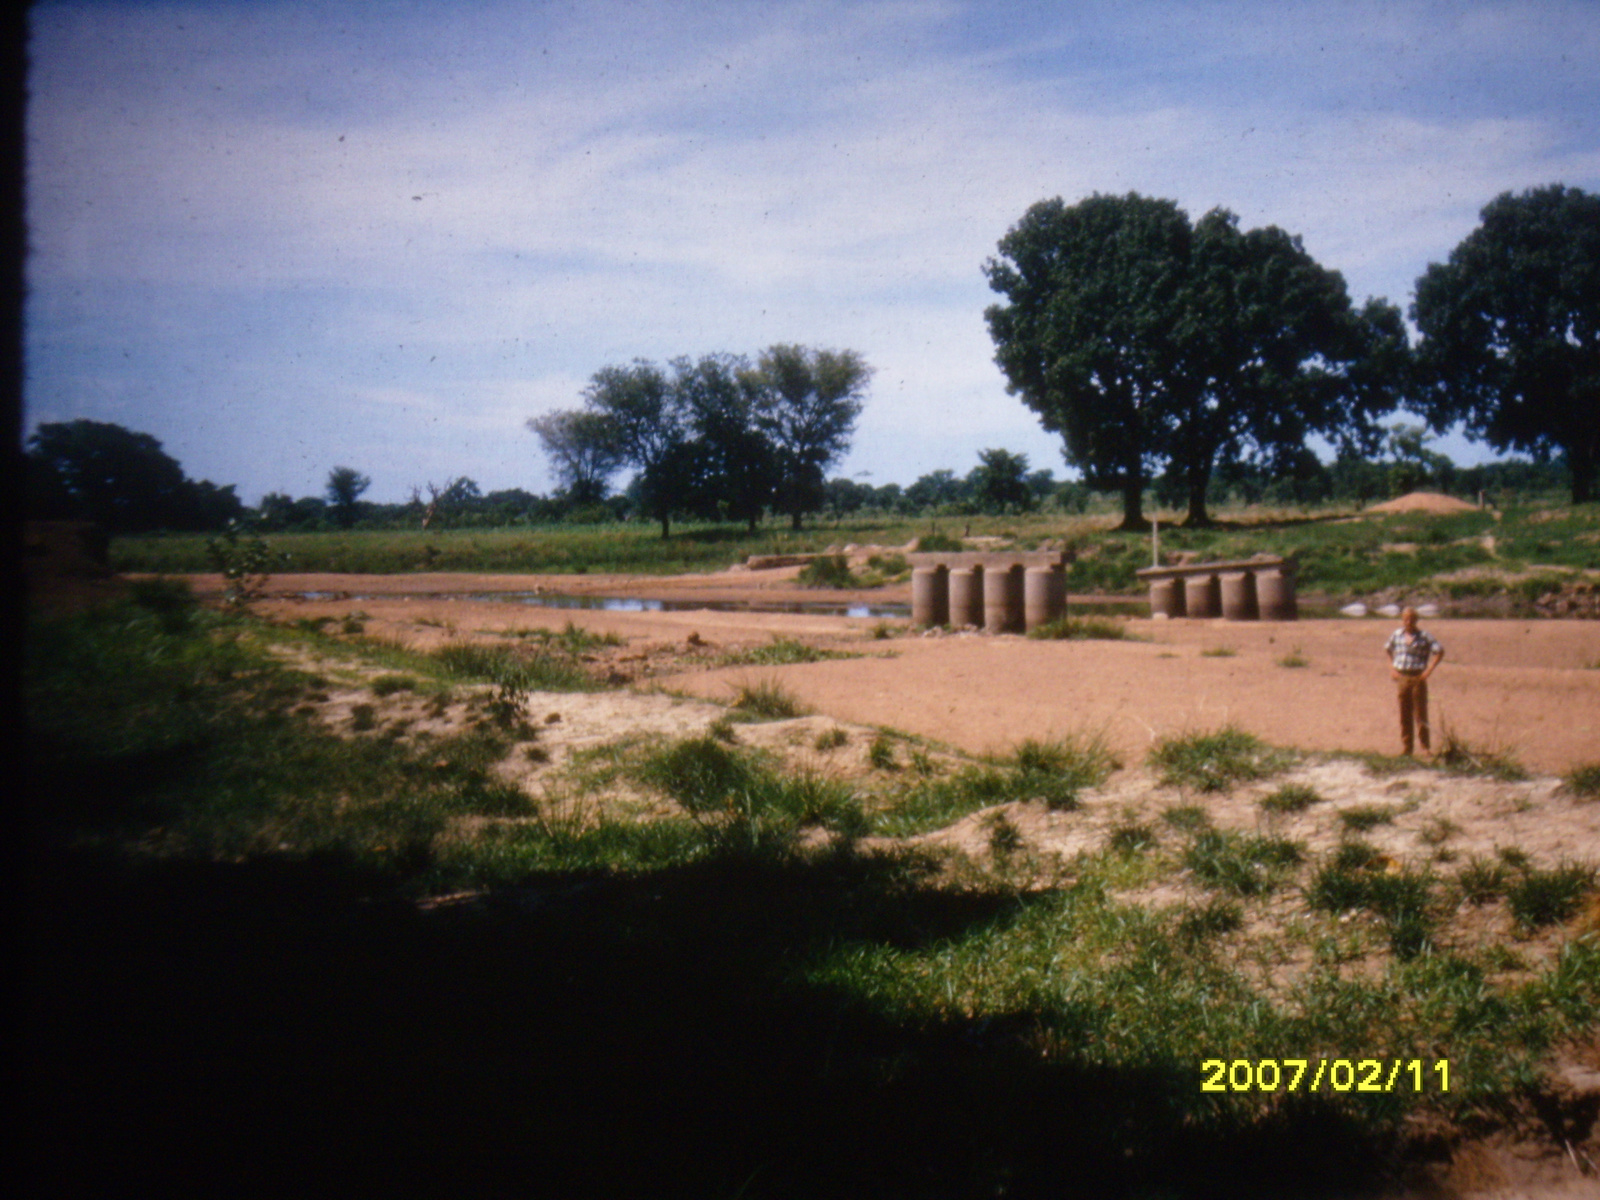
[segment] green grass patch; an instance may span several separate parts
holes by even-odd
[[[1237,784],[1265,778],[1284,768],[1290,762],[1287,754],[1270,747],[1248,732],[1230,726],[1212,733],[1199,733],[1164,739],[1154,746],[1147,757],[1148,764],[1157,771],[1162,784],[1205,793],[1225,792]]]
[[[1288,814],[1301,812],[1323,801],[1323,797],[1312,787],[1302,784],[1285,784],[1260,800],[1258,805],[1266,812],[1276,814]]]
[[[1340,847],[1340,853],[1315,872],[1307,889],[1307,903],[1312,909],[1334,913],[1365,910],[1377,915],[1387,933],[1392,953],[1404,961],[1413,958],[1431,947],[1435,923],[1432,894],[1435,879],[1429,874],[1408,870],[1388,871],[1381,868],[1381,858],[1363,843],[1350,842]],[[1346,847],[1360,847],[1361,853],[1347,852]]]
[[[1396,813],[1395,808],[1387,805],[1358,805],[1339,810],[1338,817],[1343,828],[1353,832],[1366,832],[1380,825],[1393,823]]]
[[[1447,727],[1442,732],[1441,746],[1434,760],[1436,766],[1450,774],[1481,776],[1505,782],[1523,781],[1529,778],[1528,773],[1507,749],[1477,747]]]
[[[825,752],[845,746],[850,741],[847,732],[841,727],[835,726],[820,732],[814,743],[814,749]]]
[[[1219,645],[1215,647],[1209,647],[1201,651],[1201,656],[1213,658],[1229,658],[1237,656],[1237,650],[1231,647]]]
[[[697,820],[709,823],[720,847],[770,851],[787,848],[802,828],[815,825],[852,838],[866,830],[866,820],[854,793],[843,783],[812,774],[784,774],[757,753],[732,748],[710,736],[678,741],[646,756],[634,772],[635,778],[671,798]]]
[[[1179,919],[1176,931],[1181,942],[1192,944],[1202,942],[1239,930],[1244,924],[1243,907],[1236,901],[1218,895],[1186,908]]]
[[[1526,869],[1506,886],[1505,895],[1509,909],[1520,927],[1531,930],[1565,922],[1575,916],[1583,900],[1594,888],[1595,873],[1592,867],[1576,864],[1567,864],[1548,870]]]
[[[1591,762],[1574,767],[1564,778],[1565,783],[1574,795],[1582,799],[1589,800],[1600,799],[1600,762]]]
[[[466,682],[486,681],[519,691],[593,691],[604,686],[569,654],[548,646],[534,648],[493,643],[453,642],[432,651],[430,657],[438,665],[446,679]]]
[[[1111,618],[1097,617],[1063,617],[1036,627],[1028,633],[1029,637],[1044,640],[1139,640],[1132,637],[1124,624]]]
[[[1208,830],[1195,837],[1183,853],[1183,863],[1204,885],[1240,896],[1253,896],[1273,891],[1303,859],[1303,851],[1297,843],[1285,838]]]
[[[386,697],[401,692],[413,692],[419,690],[419,682],[414,676],[399,674],[384,674],[374,678],[369,685],[370,690],[378,697]]]
[[[805,715],[809,710],[795,695],[774,678],[742,682],[736,686],[730,712],[738,719],[749,721],[764,721],[789,719]]]
[[[862,587],[864,582],[853,573],[846,558],[842,555],[820,555],[805,565],[796,577],[796,583],[805,587],[850,589]]]
[[[874,769],[884,771],[897,770],[899,765],[896,759],[893,740],[887,734],[880,732],[875,735],[868,748],[868,762]]]
[[[725,653],[717,659],[718,665],[727,666],[747,665],[778,666],[816,662],[833,659],[862,657],[857,653],[822,648],[809,645],[797,639],[776,636],[769,642],[761,646],[743,648]]]
[[[941,778],[922,772],[890,797],[874,818],[876,831],[891,836],[908,836],[942,828],[979,809],[1008,802],[1041,803],[1063,812],[1077,808],[1081,791],[1102,784],[1119,765],[1101,736],[1088,735],[1057,739],[1023,741],[1010,759],[969,765]]]
[[[1134,821],[1125,821],[1114,827],[1107,838],[1107,848],[1114,853],[1122,855],[1133,855],[1155,848],[1160,842],[1155,830],[1147,824]]]
[[[1464,900],[1472,905],[1482,905],[1504,897],[1508,881],[1507,869],[1502,862],[1475,856],[1466,862],[1457,873],[1456,882]]]

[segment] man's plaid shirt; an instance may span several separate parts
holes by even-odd
[[[1418,628],[1413,639],[1408,637],[1403,626],[1392,634],[1386,646],[1395,669],[1407,673],[1416,673],[1425,670],[1433,653],[1443,653],[1442,645],[1424,631]]]

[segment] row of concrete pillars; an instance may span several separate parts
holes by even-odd
[[[1297,610],[1294,575],[1280,568],[1214,573],[1198,572],[1152,579],[1149,584],[1152,616],[1207,618],[1221,617],[1231,620],[1296,620]]]
[[[1032,567],[1016,564],[1009,567],[949,567],[942,565],[915,568],[912,573],[912,622],[918,626],[978,627],[993,633],[1024,632],[1060,619],[1066,612],[1065,572],[1060,566]]]

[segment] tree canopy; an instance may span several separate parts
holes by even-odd
[[[1593,500],[1600,457],[1600,197],[1556,184],[1498,197],[1482,210],[1480,225],[1453,250],[1446,263],[1430,265],[1417,283],[1412,316],[1422,336],[1418,351],[1421,409],[1437,430],[1460,421],[1469,435],[1487,440],[1496,450],[1517,449],[1545,459],[1554,449],[1564,453],[1570,469],[1574,504]]]
[[[621,447],[615,443],[610,425],[601,413],[578,409],[553,411],[527,420],[526,427],[538,436],[557,477],[571,501],[576,504],[592,504],[603,500],[607,494],[609,478],[622,463]]]
[[[776,507],[790,516],[793,529],[801,529],[803,514],[821,508],[825,502],[824,479],[826,469],[848,450],[872,370],[857,353],[779,344],[761,353],[753,380],[758,425],[774,452]]]
[[[358,513],[357,507],[360,496],[370,488],[371,479],[353,468],[341,465],[331,469],[325,485],[326,498],[338,522],[347,527],[353,524]]]
[[[1376,417],[1392,408],[1407,357],[1398,309],[1379,300],[1354,311],[1340,276],[1317,265],[1296,238],[1275,227],[1242,232],[1234,215],[1218,208],[1193,225],[1175,202],[1133,195],[1091,197],[1071,207],[1058,198],[1035,204],[999,243],[1000,257],[984,264],[991,287],[1006,299],[985,312],[1008,389],[1038,413],[1045,428],[1063,435],[1067,460],[1080,468],[1089,487],[1122,492],[1125,528],[1142,527],[1142,491],[1162,468],[1181,471],[1188,495],[1189,521],[1204,524],[1207,483],[1219,460],[1289,461],[1313,432],[1348,445],[1371,446],[1378,435]]]
[[[110,423],[81,419],[69,422],[41,424],[28,441],[28,507],[35,517],[95,520],[113,533],[132,533],[163,529],[195,531],[221,528],[245,511],[233,487],[188,479],[177,461],[166,454],[157,438]]]
[[[529,420],[528,427],[539,435],[559,477],[572,489],[581,485],[604,492],[605,480],[621,466],[635,469],[633,494],[668,537],[673,515],[743,520],[753,527],[769,506],[786,513],[798,529],[804,514],[825,506],[825,469],[847,451],[871,371],[855,352],[774,345],[753,365],[743,356],[721,354],[673,359],[667,370],[647,360],[599,369],[583,392],[584,408],[558,411]]]

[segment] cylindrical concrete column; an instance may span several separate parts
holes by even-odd
[[[991,633],[1022,632],[1024,624],[1025,567],[1020,563],[986,572],[984,583],[984,628]]]
[[[1149,584],[1151,612],[1152,617],[1163,615],[1173,618],[1186,616],[1185,591],[1183,580],[1177,577],[1153,578]]]
[[[1260,618],[1264,620],[1288,621],[1297,619],[1297,608],[1295,578],[1291,572],[1277,569],[1268,569],[1257,572],[1255,581]]]
[[[1184,578],[1185,609],[1187,616],[1194,618],[1215,618],[1221,614],[1220,591],[1217,576],[1208,574],[1194,574]]]
[[[984,623],[984,569],[981,564],[970,567],[958,567],[950,570],[948,582],[949,622],[953,628],[968,626],[982,628]]]
[[[927,628],[946,625],[949,621],[949,571],[947,566],[915,567],[912,572],[912,620],[914,625]]]
[[[1054,566],[1026,568],[1024,580],[1024,626],[1030,631],[1060,619],[1064,615],[1066,598],[1064,570],[1058,565]]]
[[[1259,615],[1255,586],[1254,573],[1247,571],[1224,573],[1220,578],[1222,615],[1229,620],[1257,620]]]

